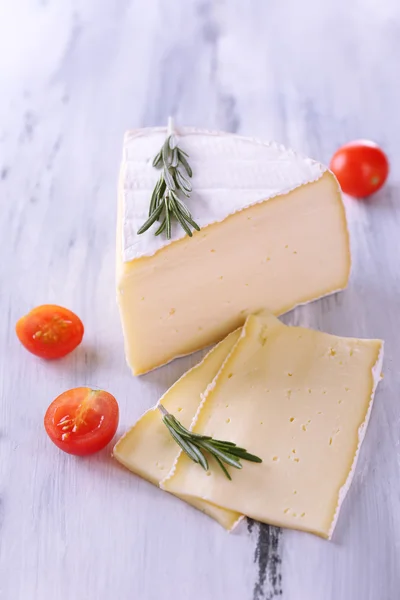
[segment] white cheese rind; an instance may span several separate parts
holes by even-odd
[[[370,401],[364,421],[359,428],[358,433],[358,445],[349,474],[345,483],[339,491],[337,508],[333,518],[330,530],[328,535],[328,539],[331,539],[336,525],[343,502],[347,494],[353,480],[360,451],[371,415],[376,389],[382,377],[382,369],[384,349],[384,343],[382,340],[382,345],[376,362],[372,369],[373,387]]]
[[[224,132],[204,130],[186,127],[177,129],[179,146],[189,154],[189,159],[193,172],[193,192],[187,203],[195,220],[201,228],[223,220],[229,215],[276,196],[287,193],[296,188],[319,179],[327,169],[320,163],[297,153],[275,142],[265,142]],[[160,149],[167,135],[167,127],[134,130],[126,133],[124,141],[122,171],[120,182],[120,193],[122,197],[122,236],[120,249],[124,263],[145,256],[151,256],[161,249],[186,235],[180,226],[173,224],[171,241],[164,236],[153,236],[158,226],[154,224],[147,233],[138,236],[137,231],[147,218],[151,195],[160,172],[152,166],[153,159]]]

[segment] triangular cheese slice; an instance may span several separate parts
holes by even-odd
[[[187,354],[223,339],[227,334],[243,324],[247,315],[266,308],[279,315],[298,305],[342,289],[347,285],[350,268],[349,242],[344,208],[339,187],[334,175],[319,163],[278,145],[226,133],[183,128],[176,131],[180,147],[187,152],[193,172],[193,193],[186,203],[201,230],[190,237],[174,222],[171,241],[163,235],[154,236],[158,223],[139,236],[137,231],[147,218],[151,194],[160,173],[151,165],[167,134],[165,127],[130,131],[125,137],[120,179],[117,248],[117,296],[123,324],[127,360],[135,374],[143,373],[168,362],[177,356]]]

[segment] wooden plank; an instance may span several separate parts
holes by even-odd
[[[4,3],[0,9],[0,235],[3,250],[0,265],[0,533],[0,597],[9,600],[140,598],[146,600],[190,597],[194,600],[248,599],[319,600],[393,600],[398,596],[400,551],[399,356],[400,273],[399,226],[400,140],[398,68],[400,7],[394,0],[349,3],[344,0],[263,2],[257,0],[183,1],[140,0],[33,3],[23,6]],[[202,355],[189,356],[137,380],[125,366],[119,320],[114,298],[114,233],[117,173],[124,129],[165,123],[169,113],[184,124],[223,129],[280,141],[325,162],[343,141],[369,136],[384,145],[393,165],[389,184],[367,204],[347,199],[354,258],[351,286],[345,293],[307,305],[286,316],[285,321],[347,335],[383,337],[386,342],[385,377],[378,395],[353,486],[345,503],[333,542],[329,543],[312,536],[249,523],[230,536],[200,513],[128,473],[113,462],[108,451],[84,460],[61,454],[46,438],[41,420],[50,400],[69,387],[87,384],[103,387],[117,396],[121,411],[121,433]],[[45,301],[64,304],[82,316],[86,327],[85,343],[73,354],[58,363],[44,363],[28,355],[15,340],[14,322],[30,308]]]

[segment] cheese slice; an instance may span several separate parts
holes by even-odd
[[[340,508],[350,484],[370,413],[375,389],[380,377],[383,345],[381,341],[344,338],[302,328],[284,326],[274,316],[249,316],[242,336],[206,393],[193,430],[236,443],[262,458],[262,464],[243,462],[243,470],[230,469],[233,481],[229,481],[215,464],[207,474],[181,453],[171,473],[160,485],[165,490],[214,503],[269,524],[303,530],[328,538],[332,535]]]
[[[113,455],[122,465],[155,485],[159,485],[160,480],[164,478],[171,469],[179,453],[179,448],[170,435],[162,420],[160,412],[156,406],[144,414],[136,423],[116,444],[113,451]],[[232,333],[208,353],[199,364],[188,371],[163,395],[159,402],[172,414],[176,416],[184,426],[189,427],[201,401],[201,395],[216,375],[227,356],[239,338],[240,330]],[[231,530],[241,517],[239,513],[215,506],[200,499],[179,495],[184,499],[216,520],[227,529]]]
[[[298,305],[346,288],[350,269],[349,241],[344,208],[338,183],[333,174],[320,164],[277,145],[229,134],[184,128],[177,132],[180,147],[188,153],[193,172],[193,193],[186,203],[202,229],[189,237],[174,223],[170,242],[163,235],[155,236],[156,224],[141,236],[136,233],[147,217],[151,194],[159,173],[152,165],[152,159],[161,147],[167,133],[165,128],[137,130],[126,135],[120,176],[117,244],[117,296],[123,327],[127,360],[134,374],[144,373],[173,359],[215,343],[243,324],[247,315],[266,307],[278,316]]]

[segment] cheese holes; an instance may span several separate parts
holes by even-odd
[[[296,457],[293,456],[293,453],[297,452],[296,451],[294,448],[292,451],[292,454],[288,455],[288,459],[291,460],[292,460],[297,463],[300,462],[300,459]]]
[[[335,434],[331,437],[330,437],[329,441],[329,445],[332,446],[334,441],[334,437],[340,433],[340,428],[339,428],[333,433]]]

